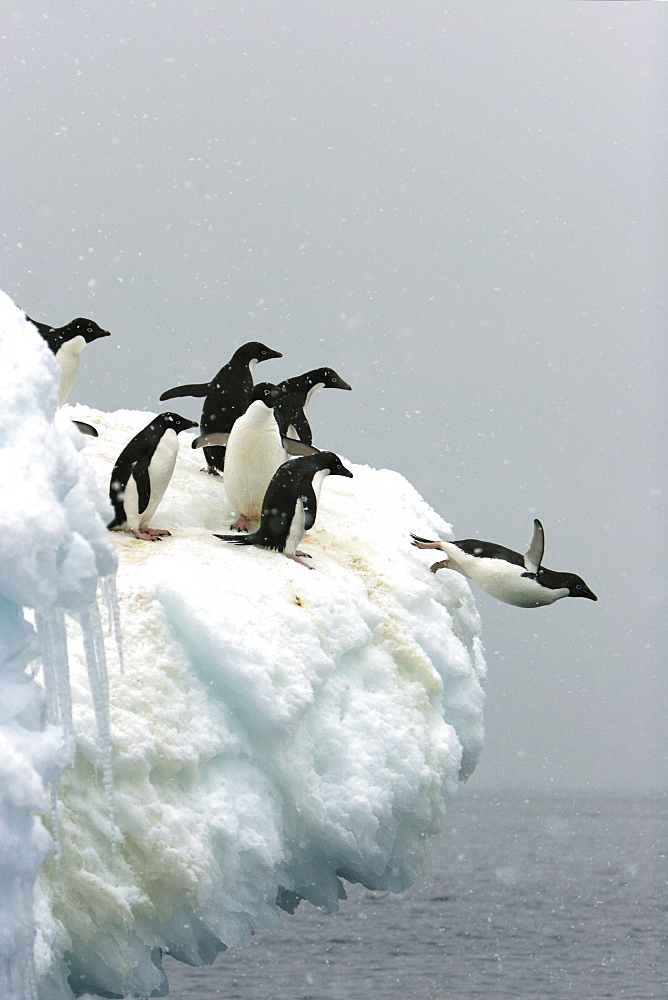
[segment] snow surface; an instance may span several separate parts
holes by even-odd
[[[163,950],[190,964],[209,963],[223,946],[244,946],[256,929],[276,930],[280,906],[290,912],[301,898],[333,911],[344,896],[344,881],[400,892],[412,882],[458,782],[472,772],[482,748],[483,661],[479,618],[467,581],[454,573],[435,577],[410,543],[409,532],[447,536],[450,529],[398,473],[345,462],[355,478],[326,478],[316,521],[301,547],[312,555],[313,572],[277,553],[226,544],[211,535],[232,523],[222,480],[201,473],[202,455],[189,447],[193,436],[183,432],[173,479],[151,525],[172,530],[172,537],[153,543],[107,532],[95,551],[97,575],[111,580],[115,550],[124,660],[122,673],[112,636],[106,638],[114,786],[114,819],[104,779],[104,751],[84,649],[96,629],[66,618],[75,760],[58,781],[59,857],[49,854],[35,882],[35,968],[40,1000],[68,1000],[83,993],[163,995],[167,987],[160,960]],[[0,581],[0,618],[10,640],[29,629],[19,609],[62,594],[65,608],[96,608],[89,593],[77,603],[85,575],[74,552],[48,575],[49,560],[62,544],[61,512],[69,496],[49,495],[38,463],[23,463],[39,484],[0,502],[0,525],[12,527],[40,500],[39,530],[45,533],[40,566],[34,564],[32,537],[13,547],[17,571]],[[71,521],[96,519],[116,456],[153,414],[66,406],[59,414],[57,431],[27,411],[17,414],[27,440],[49,437],[49,456],[63,446],[88,464]],[[50,825],[44,783],[67,763],[47,726],[41,771],[24,757],[10,776],[29,816],[39,811]],[[36,374],[22,373],[53,417],[57,400],[55,363],[37,348]],[[33,877],[49,843],[37,820],[38,834],[27,869]],[[95,424],[100,437],[75,440],[67,416]],[[36,685],[23,670],[34,648],[11,667],[34,693]],[[2,636],[0,676],[14,646]],[[17,869],[29,848],[12,850]],[[109,634],[114,598],[102,618]],[[0,936],[0,961],[13,954]],[[47,481],[63,483],[62,469]]]

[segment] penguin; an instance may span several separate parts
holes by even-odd
[[[287,379],[279,383],[279,387],[283,388],[288,394],[286,398],[279,401],[276,406],[277,416],[282,433],[312,445],[312,432],[305,411],[314,391],[319,388],[337,388],[345,390],[352,389],[332,368],[322,367],[292,378]]]
[[[56,328],[32,319],[26,315],[26,319],[35,326],[52,351],[61,369],[59,392],[59,405],[62,406],[68,398],[78,371],[81,351],[89,343],[101,338],[111,336],[110,332],[102,329],[92,320],[84,318],[76,318],[63,327]]]
[[[258,342],[249,342],[237,349],[228,363],[222,367],[210,382],[175,387],[162,393],[161,401],[183,396],[205,397],[201,416],[200,425],[203,434],[218,432],[229,433],[234,423],[247,409],[253,388],[252,372],[255,364],[269,359],[282,357],[281,353],[273,350]],[[220,475],[224,468],[225,447],[205,448],[208,474]]]
[[[312,517],[308,525],[303,495],[305,490],[311,486],[315,476],[320,476],[322,481],[328,475],[338,475],[352,478],[353,473],[344,466],[336,453],[323,451],[311,456],[298,457],[283,463],[275,472],[264,495],[259,529],[252,534],[242,535],[215,534],[217,538],[237,544],[252,545],[284,553],[287,557],[311,569],[302,559],[308,554],[299,551],[298,547],[306,531],[315,521],[317,503],[312,509]]]
[[[230,526],[231,530],[248,531],[251,520],[260,521],[264,494],[275,471],[292,454],[304,455],[317,453],[318,449],[301,442],[282,436],[274,412],[275,402],[285,396],[285,391],[270,383],[258,383],[252,391],[250,404],[244,414],[236,420],[229,433],[216,432],[202,435],[193,441],[192,448],[203,447],[212,444],[226,444],[224,487],[229,502],[238,514],[237,520]]]
[[[109,496],[115,512],[114,518],[107,526],[109,530],[126,530],[139,539],[153,541],[159,540],[160,536],[169,535],[170,531],[148,528],[149,523],[163,497],[174,470],[178,449],[177,433],[189,428],[198,427],[197,423],[173,412],[167,412],[157,416],[128,443],[117,459],[111,475]]]
[[[446,553],[446,558],[431,565],[431,571],[435,573],[443,567],[457,571],[471,580],[492,596],[503,602],[520,607],[536,607],[549,605],[564,597],[581,597],[597,601],[597,597],[580,577],[571,573],[553,571],[541,566],[544,549],[544,530],[540,521],[535,519],[531,542],[525,555],[500,545],[475,539],[455,541],[430,541],[412,534],[413,545],[422,549],[439,549]]]

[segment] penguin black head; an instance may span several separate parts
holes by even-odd
[[[312,461],[321,469],[328,469],[330,475],[338,475],[350,478],[353,478],[353,473],[343,465],[339,457],[334,452],[320,452],[319,454],[312,456]]]
[[[101,338],[111,336],[110,332],[102,329],[92,320],[80,317],[70,322],[65,329],[67,332],[67,339],[71,339],[79,335],[83,337],[87,344]]]
[[[307,380],[312,386],[321,385],[325,388],[336,388],[346,390],[351,390],[351,386],[344,381],[333,369],[326,367],[321,367],[307,373]]]
[[[198,423],[173,412],[167,412],[160,415],[157,419],[163,425],[165,429],[173,429],[177,434],[184,430],[193,428],[198,426]]]
[[[568,588],[570,597],[581,597],[597,601],[597,597],[586,584],[582,578],[575,574],[565,573],[563,585]]]
[[[567,589],[569,597],[581,597],[597,601],[597,597],[586,584],[582,578],[575,574],[567,572],[559,572],[540,567],[536,575],[536,579],[538,583],[553,590],[562,589]]]
[[[263,382],[255,385],[252,392],[251,399],[251,403],[257,401],[261,401],[269,408],[273,408],[277,402],[286,396],[285,390],[271,383]]]
[[[241,346],[234,354],[231,363],[246,365],[276,358],[281,358],[282,354],[267,347],[263,344],[259,342],[250,342]]]

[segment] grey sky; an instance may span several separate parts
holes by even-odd
[[[546,566],[580,573],[600,598],[598,604],[569,600],[535,612],[503,606],[477,591],[489,668],[486,751],[472,782],[482,786],[524,785],[646,787],[666,782],[666,746],[664,485],[660,460],[665,321],[666,4],[657,3],[436,3],[429,0],[177,3],[12,0],[0,43],[5,74],[2,157],[2,286],[31,316],[57,324],[88,314],[114,335],[86,349],[72,399],[107,409],[159,409],[158,394],[175,383],[207,380],[245,340],[260,339],[285,355],[257,372],[275,380],[328,363],[353,385],[353,393],[322,392],[311,405],[316,442],[363,464],[398,469],[454,527],[456,537],[481,537],[523,549],[537,515],[546,529]],[[181,412],[198,418],[201,405],[194,399],[180,403]]]

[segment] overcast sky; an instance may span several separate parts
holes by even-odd
[[[264,0],[216,2],[10,0],[3,17],[1,285],[32,317],[59,325],[78,315],[90,316],[114,335],[86,349],[71,399],[105,409],[161,409],[159,394],[174,384],[208,380],[241,343],[258,339],[285,355],[257,369],[257,377],[274,381],[328,363],[353,386],[353,393],[321,392],[310,405],[316,443],[355,462],[400,470],[454,528],[455,538],[478,537],[524,550],[536,515],[546,528],[546,566],[582,574],[600,601],[567,600],[537,611],[504,606],[476,590],[489,669],[486,752],[471,782],[478,788],[545,785],[621,788],[666,786],[666,553],[662,445],[666,321],[666,61],[668,4],[638,2],[487,2]],[[182,400],[180,412],[199,418],[200,401]]]

